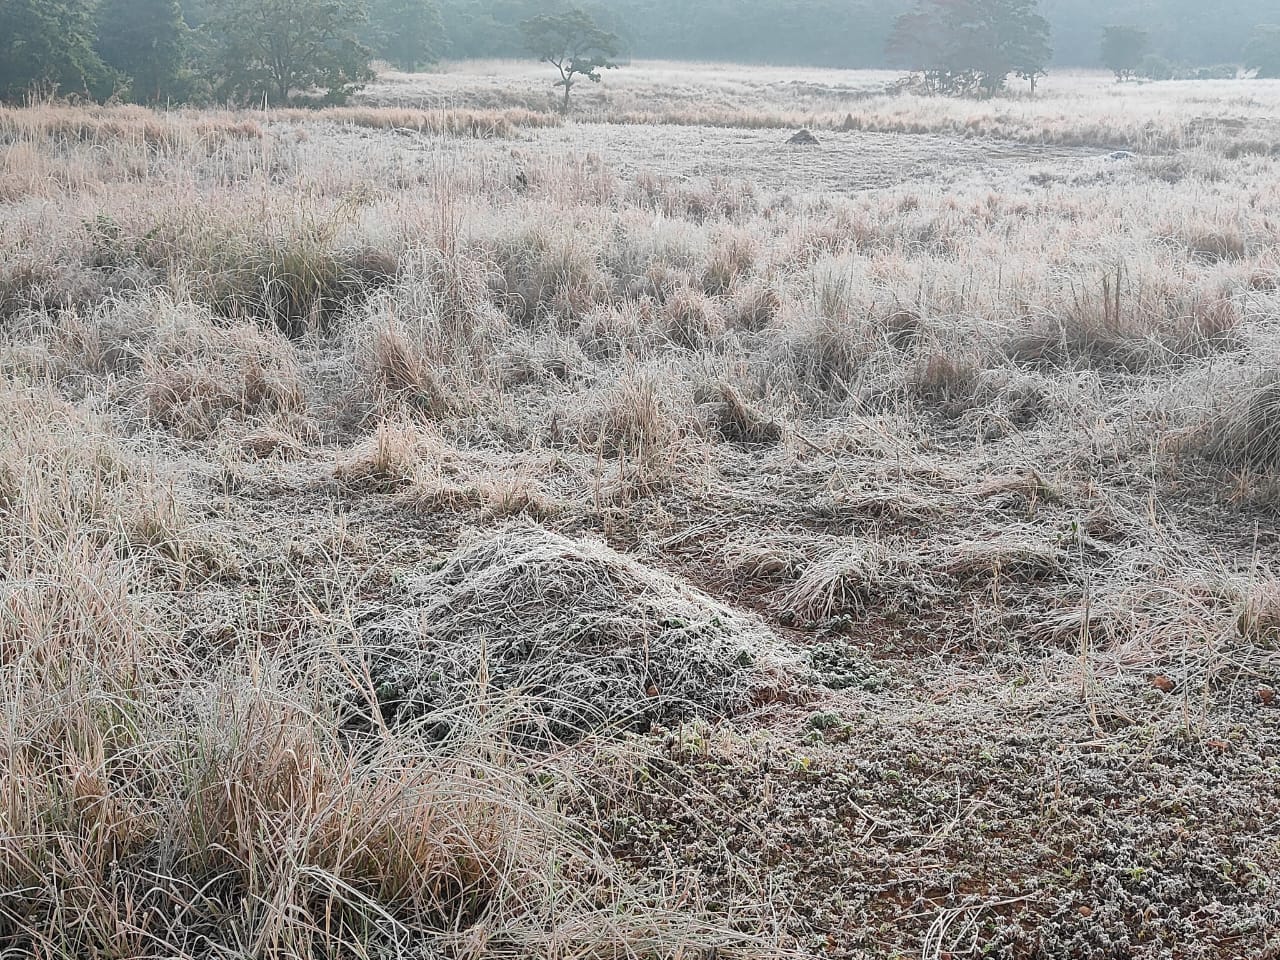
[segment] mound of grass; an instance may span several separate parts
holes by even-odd
[[[381,654],[374,674],[385,715],[398,722],[438,714],[440,734],[448,733],[451,711],[476,691],[518,695],[527,706],[513,724],[513,735],[522,740],[575,740],[594,730],[646,729],[652,722],[734,714],[786,683],[792,670],[778,643],[760,622],[726,607],[682,581],[651,569],[597,541],[571,539],[529,522],[519,521],[467,541],[441,568],[420,578],[410,589],[418,604],[372,628],[371,643]]]

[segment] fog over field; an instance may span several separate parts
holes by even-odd
[[[5,957],[761,960],[786,958],[1269,958],[1280,954],[1280,15],[1259,0],[1209,4],[1023,0],[604,2],[577,7],[494,0],[0,0],[0,953]]]

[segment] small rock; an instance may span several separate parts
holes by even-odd
[[[796,145],[814,145],[820,142],[808,129],[802,129],[796,133],[789,139],[788,143]]]

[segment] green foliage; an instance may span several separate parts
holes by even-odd
[[[374,76],[369,66],[370,52],[357,38],[366,21],[366,8],[352,0],[209,0],[209,34],[214,40],[213,56],[220,98],[242,103],[286,104],[293,98],[313,99],[318,92],[327,103],[340,102]]]
[[[97,51],[103,61],[130,81],[128,96],[136,102],[151,103],[188,99],[193,88],[193,78],[189,68],[190,30],[185,22],[179,0],[100,0],[97,12]]]
[[[1101,57],[1104,65],[1115,73],[1117,81],[1131,79],[1139,70],[1147,53],[1150,41],[1150,35],[1146,30],[1132,26],[1109,26],[1104,30],[1101,48]]]
[[[111,93],[118,78],[105,66],[94,50],[93,3],[89,0],[0,0],[0,100],[18,101],[35,89],[55,90],[62,95],[77,94],[102,100]]]
[[[1254,36],[1245,47],[1243,53],[1244,66],[1246,70],[1253,71],[1258,78],[1280,78],[1280,26],[1268,26],[1259,27]]]
[[[620,53],[620,41],[616,35],[599,27],[594,19],[583,8],[575,7],[561,13],[540,15],[524,22],[522,28],[528,49],[540,60],[556,67],[561,77],[554,85],[563,88],[562,112],[568,113],[571,90],[580,77],[597,83],[601,81],[600,70],[616,68],[613,59]]]
[[[922,74],[926,88],[934,92],[959,95],[990,94],[1003,88],[1010,73],[1032,81],[1044,75],[1050,55],[1048,22],[1039,14],[1037,0],[918,0],[914,9],[897,18],[888,48],[905,66]]]
[[[439,8],[434,0],[371,0],[369,8],[369,24],[365,36],[365,42],[377,56],[393,64],[401,70],[411,72],[438,59],[443,45],[443,27]]]

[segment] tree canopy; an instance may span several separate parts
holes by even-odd
[[[515,58],[530,55],[524,23],[563,19],[576,10],[613,39],[604,61],[630,57],[841,67],[914,66],[929,83],[952,92],[989,94],[1015,77],[1033,82],[1051,65],[1110,66],[1121,77],[1167,78],[1233,77],[1240,66],[1260,77],[1280,76],[1275,0],[991,0],[445,0],[0,0],[0,99],[16,102],[34,91],[100,99],[116,95],[147,103],[210,99],[252,103],[343,99],[370,77],[369,60],[375,57],[413,71],[441,57]],[[566,95],[575,82],[607,68],[599,63],[594,69],[559,77]]]
[[[95,35],[94,8],[92,0],[0,0],[0,100],[19,100],[35,88],[43,87],[63,95],[79,94],[88,97],[103,97],[111,93],[119,79],[101,60],[94,48]]]
[[[434,0],[369,0],[369,22],[364,35],[365,42],[375,55],[390,62],[401,70],[411,72],[438,59],[442,51],[444,32],[440,10]]]
[[[294,97],[318,93],[328,102],[342,102],[352,90],[373,77],[369,64],[372,53],[357,38],[367,19],[367,8],[354,0],[209,0],[210,32],[215,39],[214,66],[218,74],[217,94],[222,98],[244,103],[284,104]]]
[[[1050,55],[1048,22],[1039,14],[1037,0],[918,0],[914,9],[897,18],[888,48],[906,68],[919,72],[931,90],[951,94],[993,93],[1003,87],[1011,73],[1032,80],[1044,74]]]
[[[191,85],[190,54],[190,29],[185,22],[179,0],[100,0],[97,12],[97,51],[103,61],[122,76],[129,78],[128,98],[139,102],[157,102],[187,99]]]
[[[578,6],[556,14],[543,14],[525,21],[522,26],[528,50],[541,61],[555,66],[561,78],[554,85],[563,89],[562,112],[569,112],[571,88],[582,78],[597,83],[601,81],[601,70],[617,67],[614,60],[619,54],[619,39],[615,34],[601,28],[587,12]]]
[[[1129,79],[1137,74],[1149,50],[1150,36],[1147,31],[1138,27],[1126,25],[1107,26],[1103,33],[1101,45],[1101,58],[1104,65],[1115,73],[1117,80]]]

